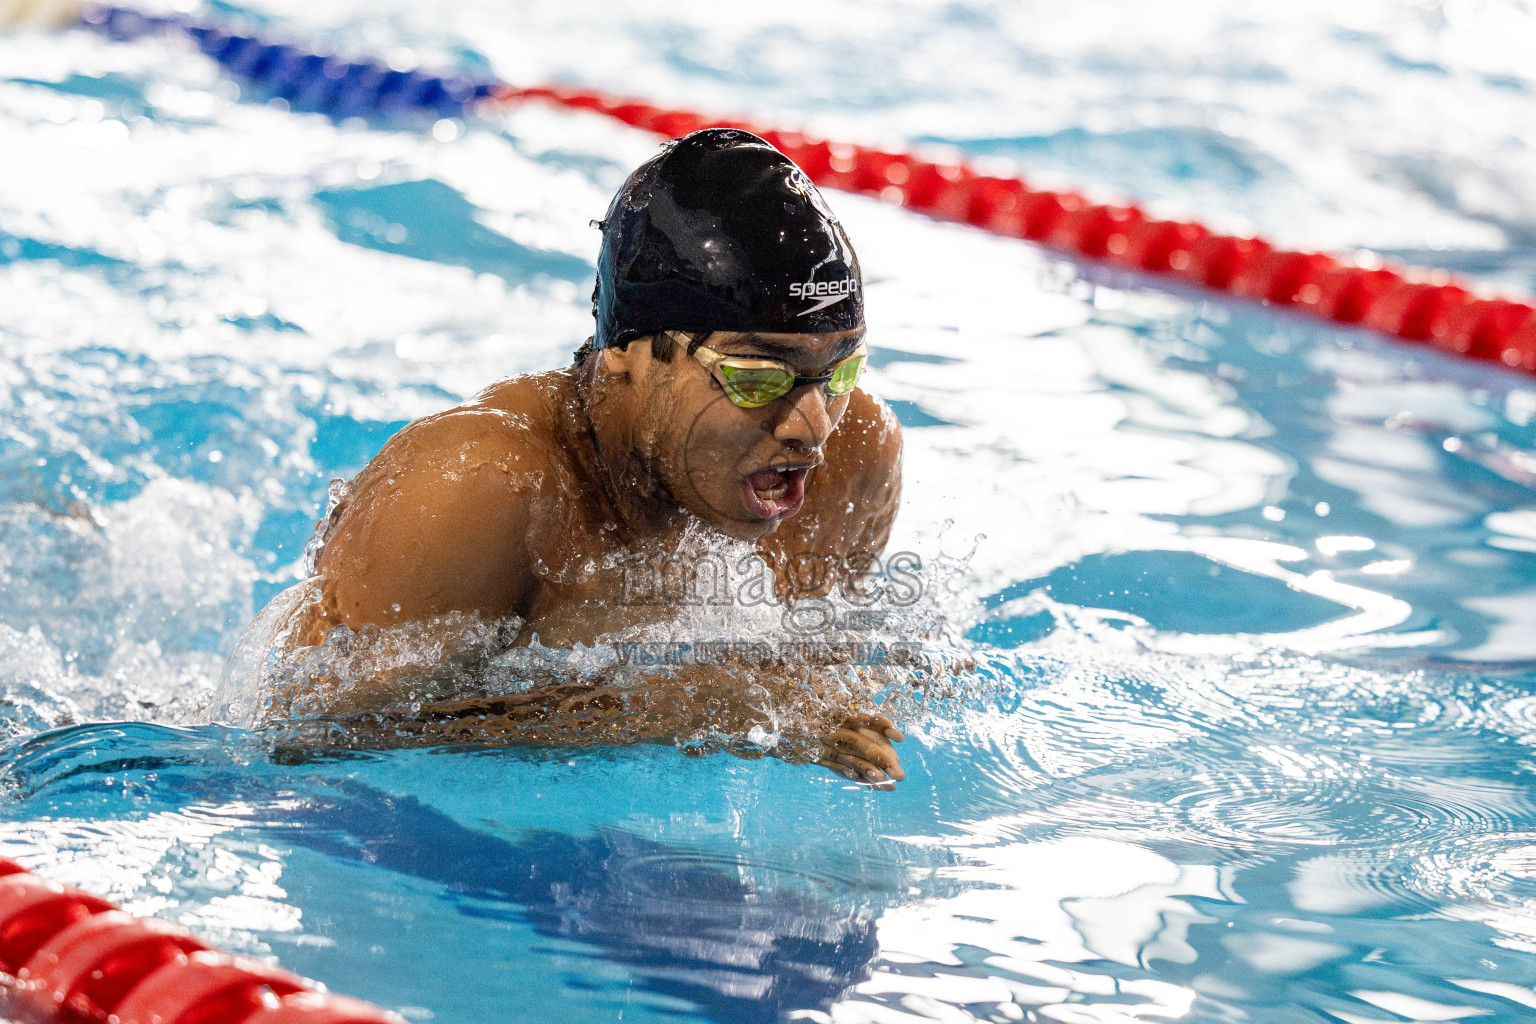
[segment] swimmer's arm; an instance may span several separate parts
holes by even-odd
[[[892,409],[873,396],[856,388],[841,421],[827,443],[826,461],[808,492],[807,507],[759,544],[764,558],[775,567],[791,565],[798,556],[809,555],[818,563],[842,569],[825,574],[820,586],[801,593],[824,593],[846,579],[840,573],[870,567],[869,558],[878,558],[888,541],[901,499],[902,433]],[[886,717],[856,709],[826,718],[812,761],[846,777],[886,788],[906,777],[893,743],[905,738],[901,730]],[[779,597],[786,598],[786,574],[778,572]]]
[[[865,403],[866,410],[862,420],[866,429],[861,437],[848,439],[855,442],[857,489],[867,510],[862,522],[857,527],[851,550],[878,556],[888,542],[901,501],[903,439],[900,425],[892,409],[877,398],[856,390],[855,395]]]
[[[888,789],[906,777],[893,744],[905,736],[886,716],[848,706],[847,695],[825,693],[789,672],[778,679],[723,666],[688,665],[641,677],[619,678],[605,673],[582,682],[560,681],[501,696],[448,700],[423,707],[422,720],[448,738],[476,740],[496,739],[538,743],[574,744],[651,743],[673,745],[704,732],[743,739],[758,729],[780,735],[765,748],[753,744],[726,742],[726,750],[743,757],[773,756],[795,764],[817,764],[853,781]]]
[[[698,664],[678,667],[665,676],[653,676],[627,711],[627,720],[647,735],[636,738],[673,744],[706,721],[713,732],[743,738],[757,728],[782,734],[766,751],[753,747],[728,746],[732,753],[747,757],[772,756],[792,763],[820,765],[850,780],[888,789],[906,778],[894,744],[904,739],[904,733],[887,717],[858,706],[861,702],[840,688],[826,689],[814,677],[785,667],[781,674]]]
[[[322,598],[300,631],[300,643],[310,646],[338,623],[357,629],[367,625],[388,626],[457,611],[499,618],[519,611],[533,584],[525,542],[532,497],[550,470],[520,423],[495,410],[462,408],[419,421],[400,431],[360,475],[333,525],[318,564]]]

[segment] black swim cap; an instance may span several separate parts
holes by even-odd
[[[593,303],[596,320],[593,349],[603,349],[663,330],[797,333],[831,333],[863,325],[862,283],[857,258],[841,226],[811,181],[793,162],[761,138],[745,131],[712,127],[675,140],[632,173],[611,204],[605,220]]]

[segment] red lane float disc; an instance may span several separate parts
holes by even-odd
[[[305,990],[308,986],[299,976],[249,960],[211,951],[198,951],[187,954],[179,954],[138,983],[120,1002],[113,1013],[119,1024],[237,1024],[284,996]]]
[[[401,1018],[362,1001],[319,991],[311,982],[280,969],[212,950],[188,931],[161,920],[134,918],[99,898],[36,877],[14,862],[0,858],[0,1017],[28,1024],[313,1024],[403,1024]]]
[[[147,976],[181,955],[209,948],[185,930],[156,919],[139,920],[115,909],[78,922],[61,931],[39,949],[17,974],[26,991],[26,1001],[40,1014],[75,1014],[82,1020],[102,1020],[116,1009],[123,997]]]
[[[107,902],[25,873],[11,873],[0,878],[0,969],[14,976],[40,947],[60,931],[77,922],[115,908]]]
[[[267,1007],[244,1019],[240,1024],[401,1024],[402,1019],[367,1003],[345,997],[307,992],[302,992],[283,997],[277,1006]]]

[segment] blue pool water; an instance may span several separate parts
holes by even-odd
[[[201,58],[169,41],[124,44],[68,33],[0,42],[0,301],[0,854],[425,1021],[1265,1021],[1529,1020],[1536,1004],[1536,386],[1513,374],[1089,266],[854,197],[831,195],[865,263],[875,360],[867,380],[906,424],[906,495],[893,543],[939,568],[925,608],[949,622],[946,651],[972,660],[957,693],[910,711],[903,785],[881,794],[781,761],[687,756],[669,747],[322,750],[209,721],[223,663],[254,613],[296,580],[331,479],[350,476],[406,421],[458,401],[500,376],[560,364],[585,335],[595,233],[586,226],[654,140],[592,118],[536,108],[432,133],[295,115],[242,97]],[[1227,4],[826,2],[807,9],[637,11],[621,4],[272,1],[220,11],[348,51],[489,68],[513,82],[561,80],[814,127],[836,137],[945,146],[1303,246],[1399,252],[1507,289],[1536,290],[1536,151],[1523,127],[1536,111],[1536,13],[1516,2]]]

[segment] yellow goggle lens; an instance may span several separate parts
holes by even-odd
[[[861,354],[850,357],[837,365],[830,380],[824,386],[828,394],[834,397],[838,397],[848,394],[856,385],[861,376],[866,356]]]
[[[744,408],[753,408],[765,405],[788,393],[793,388],[794,376],[783,369],[774,367],[742,367],[724,361],[719,366],[727,394],[734,404]]]
[[[743,408],[755,408],[763,406],[789,393],[795,387],[796,377],[786,369],[777,365],[764,365],[762,360],[739,361],[728,357],[719,362],[718,367],[728,398],[737,406]],[[822,386],[831,398],[841,397],[852,391],[862,374],[867,354],[860,353],[844,360],[835,367],[830,378]]]

